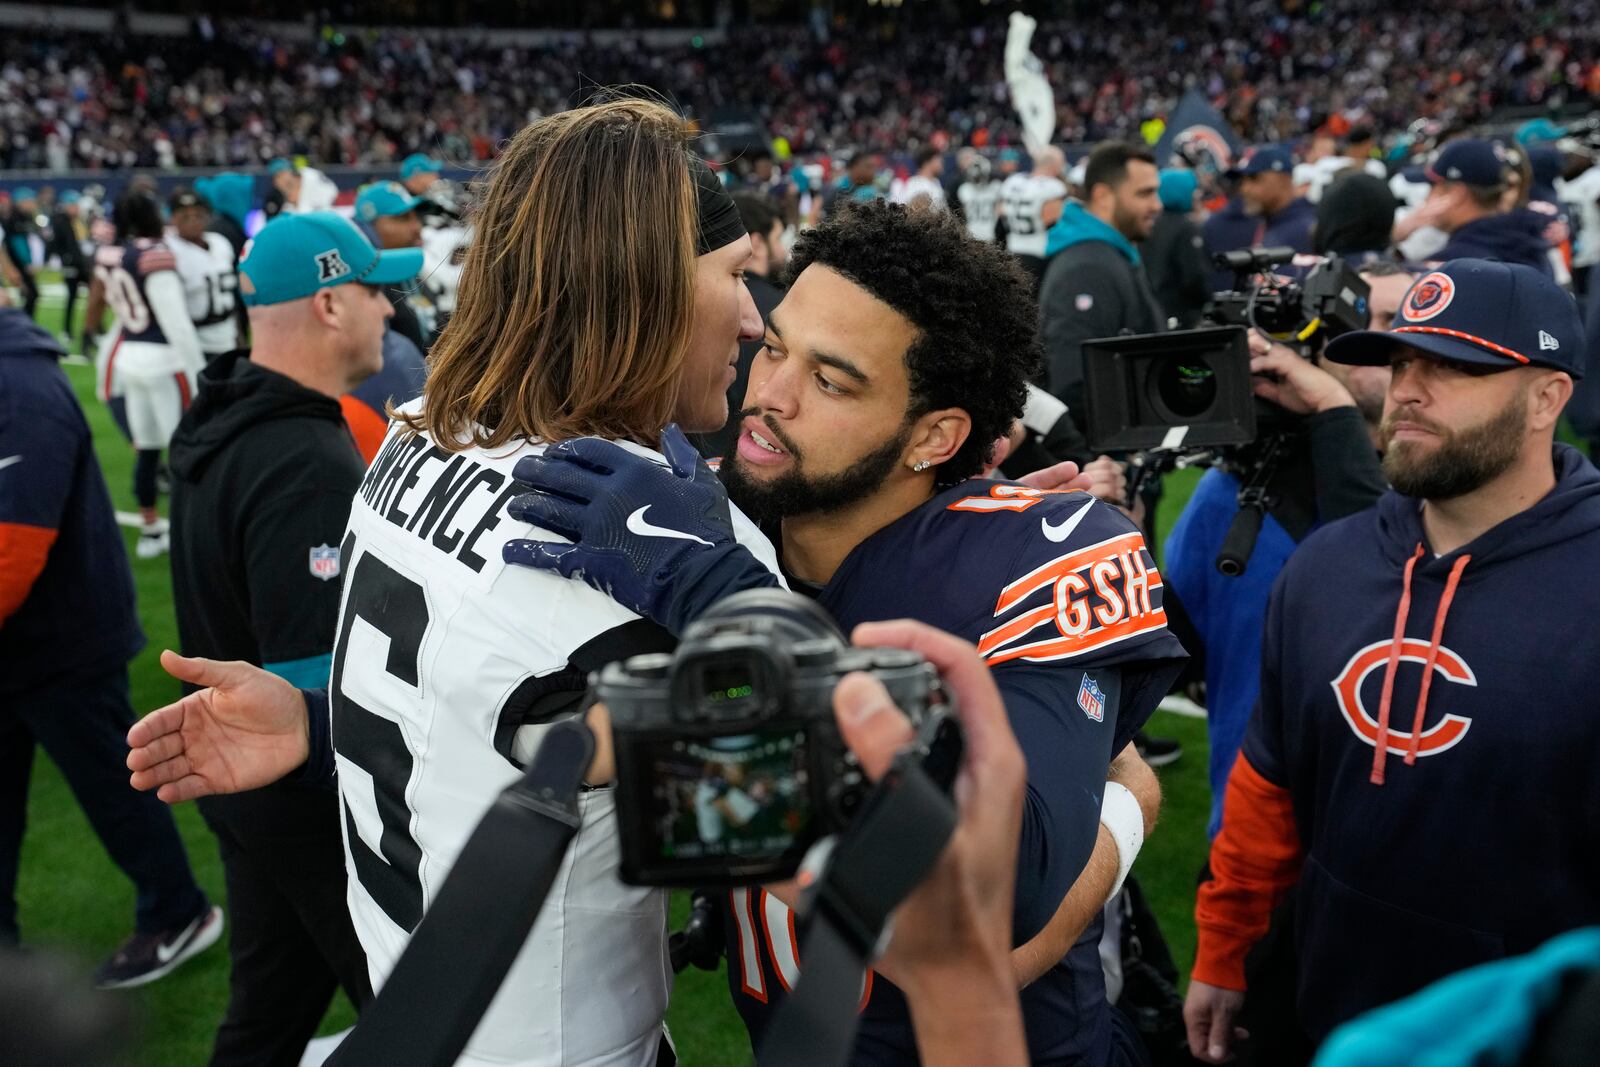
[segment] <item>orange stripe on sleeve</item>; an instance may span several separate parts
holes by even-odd
[[[1199,887],[1195,911],[1198,931],[1198,950],[1192,978],[1211,985],[1236,990],[1245,990],[1244,956],[1267,933],[1272,913],[1290,887],[1298,880],[1304,857],[1287,790],[1264,779],[1242,752],[1235,762],[1226,787],[1223,825],[1209,852],[1212,879]]]
[[[380,448],[388,429],[388,419],[351,394],[345,394],[338,399],[347,424],[365,463],[370,466]]]
[[[57,537],[58,530],[26,524],[0,522],[0,626],[20,609],[46,563],[50,549]]]

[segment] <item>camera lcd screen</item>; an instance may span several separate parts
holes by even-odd
[[[737,867],[740,861],[757,862],[773,860],[810,840],[805,834],[812,820],[808,775],[806,731],[785,725],[732,736],[663,739],[647,742],[641,763],[649,781],[649,824],[655,861],[680,864],[716,859]]]

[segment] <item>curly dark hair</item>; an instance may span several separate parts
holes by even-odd
[[[960,407],[971,417],[971,433],[958,451],[935,472],[939,485],[951,485],[980,473],[989,461],[995,440],[1007,433],[1024,408],[1027,385],[1042,368],[1042,349],[1037,333],[1037,310],[1027,276],[1017,262],[999,246],[974,239],[960,220],[951,215],[878,201],[842,205],[820,226],[802,234],[791,251],[786,278],[789,285],[813,262],[835,270],[907,318],[919,333],[905,354],[910,386],[907,422],[939,408]]]

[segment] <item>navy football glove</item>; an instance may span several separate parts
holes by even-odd
[[[553,571],[581,581],[678,635],[718,600],[739,590],[779,585],[775,576],[735,540],[725,490],[676,425],[663,432],[662,447],[671,469],[611,442],[595,438],[572,439],[551,445],[541,454],[519,459],[513,475],[527,492],[510,500],[507,511],[516,519],[538,525],[574,542],[570,545],[523,539],[508,540],[502,551],[505,562]]]

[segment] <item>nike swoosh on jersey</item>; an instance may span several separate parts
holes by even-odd
[[[1095,505],[1096,501],[1092,498],[1070,516],[1057,525],[1052,525],[1048,518],[1043,518],[1041,522],[1043,535],[1049,540],[1057,543],[1064,542],[1072,533]]]
[[[655,525],[643,518],[651,505],[646,505],[631,513],[626,522],[626,528],[632,533],[643,536],[663,537],[693,541],[709,547],[713,547],[711,542],[692,534]]]
[[[21,462],[23,457],[20,453],[0,460],[0,469],[4,469]]]

